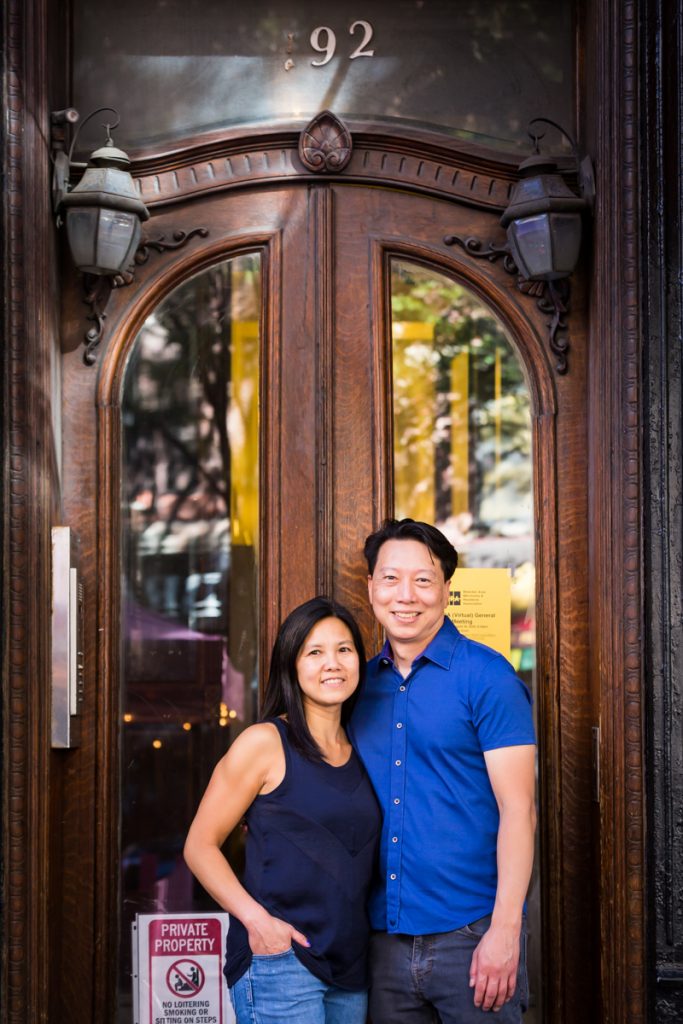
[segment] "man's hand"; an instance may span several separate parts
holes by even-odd
[[[290,925],[264,911],[263,916],[259,918],[258,923],[254,922],[248,928],[248,936],[249,944],[253,954],[258,955],[272,955],[290,950],[293,940],[306,947],[310,945],[306,937]]]
[[[520,928],[492,925],[484,935],[473,953],[470,970],[470,987],[474,988],[474,1005],[486,1011],[492,1010],[496,1013],[515,993],[520,952]]]
[[[497,848],[498,883],[490,927],[480,941],[473,955],[470,971],[470,984],[474,989],[474,1005],[486,1011],[497,1011],[514,995],[520,954],[520,940],[523,906],[533,862],[535,821],[534,788],[535,748],[531,744],[488,750],[484,755],[489,778],[500,812]]]

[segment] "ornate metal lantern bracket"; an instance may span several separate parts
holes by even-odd
[[[500,245],[486,244],[474,236],[464,238],[456,235],[446,235],[443,240],[446,246],[459,245],[471,257],[486,259],[492,263],[501,260],[504,271],[513,276],[517,276],[516,286],[520,292],[535,299],[537,308],[549,318],[546,325],[548,342],[551,351],[556,359],[555,368],[558,375],[564,375],[568,369],[568,353],[570,348],[566,318],[569,312],[571,289],[569,278],[547,281],[526,280],[520,273],[508,245]]]
[[[119,274],[111,276],[99,276],[91,274],[83,274],[84,303],[91,308],[87,318],[93,324],[84,335],[85,348],[83,359],[86,365],[93,365],[96,360],[96,350],[103,338],[106,316],[106,308],[113,289],[129,286],[135,280],[135,266],[145,265],[150,257],[150,249],[160,253],[180,249],[195,236],[206,238],[210,232],[207,228],[198,227],[186,232],[181,230],[174,232],[172,240],[167,240],[165,234],[153,239],[143,239],[135,252],[133,264]]]
[[[549,348],[556,358],[555,369],[558,374],[567,373],[569,345],[567,323],[571,290],[569,279],[578,262],[583,231],[581,222],[592,211],[595,189],[591,158],[587,156],[581,161],[577,144],[561,126],[548,118],[536,117],[528,124],[528,134],[533,144],[533,155],[525,159],[518,167],[519,178],[511,192],[508,205],[501,216],[500,224],[506,229],[507,241],[504,245],[485,244],[475,237],[444,236],[444,245],[460,245],[469,256],[495,261],[502,258],[504,271],[517,277],[517,287],[522,293],[534,297],[539,309],[550,318],[547,322]],[[541,155],[539,145],[547,126],[555,130],[569,142],[576,165],[580,195],[571,190],[559,172],[557,161],[553,157]]]

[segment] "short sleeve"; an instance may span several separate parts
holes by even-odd
[[[499,654],[488,660],[474,677],[471,683],[470,700],[472,719],[482,751],[486,751],[508,746],[536,744],[532,710],[532,698],[529,689],[516,674],[507,660]]]

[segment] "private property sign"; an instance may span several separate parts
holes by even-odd
[[[224,948],[229,919],[227,913],[201,914],[137,915],[133,928],[133,962],[134,1016],[135,1024],[232,1024],[234,1020],[222,971]]]

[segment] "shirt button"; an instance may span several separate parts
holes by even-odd
[[[392,873],[390,876],[391,881],[392,880],[396,880],[397,877],[396,874]]]
[[[399,722],[398,722],[396,726],[399,730],[400,729],[403,727],[403,723]]]
[[[395,763],[396,766],[400,766],[402,762],[400,761],[402,760],[396,760]]]
[[[395,836],[391,838],[393,843],[397,843],[398,842],[398,838],[399,837]]]
[[[405,685],[402,685],[399,687],[400,691],[405,691],[406,689]]]
[[[395,798],[393,802],[394,802],[395,806],[396,805],[400,804],[400,800],[399,798]]]

